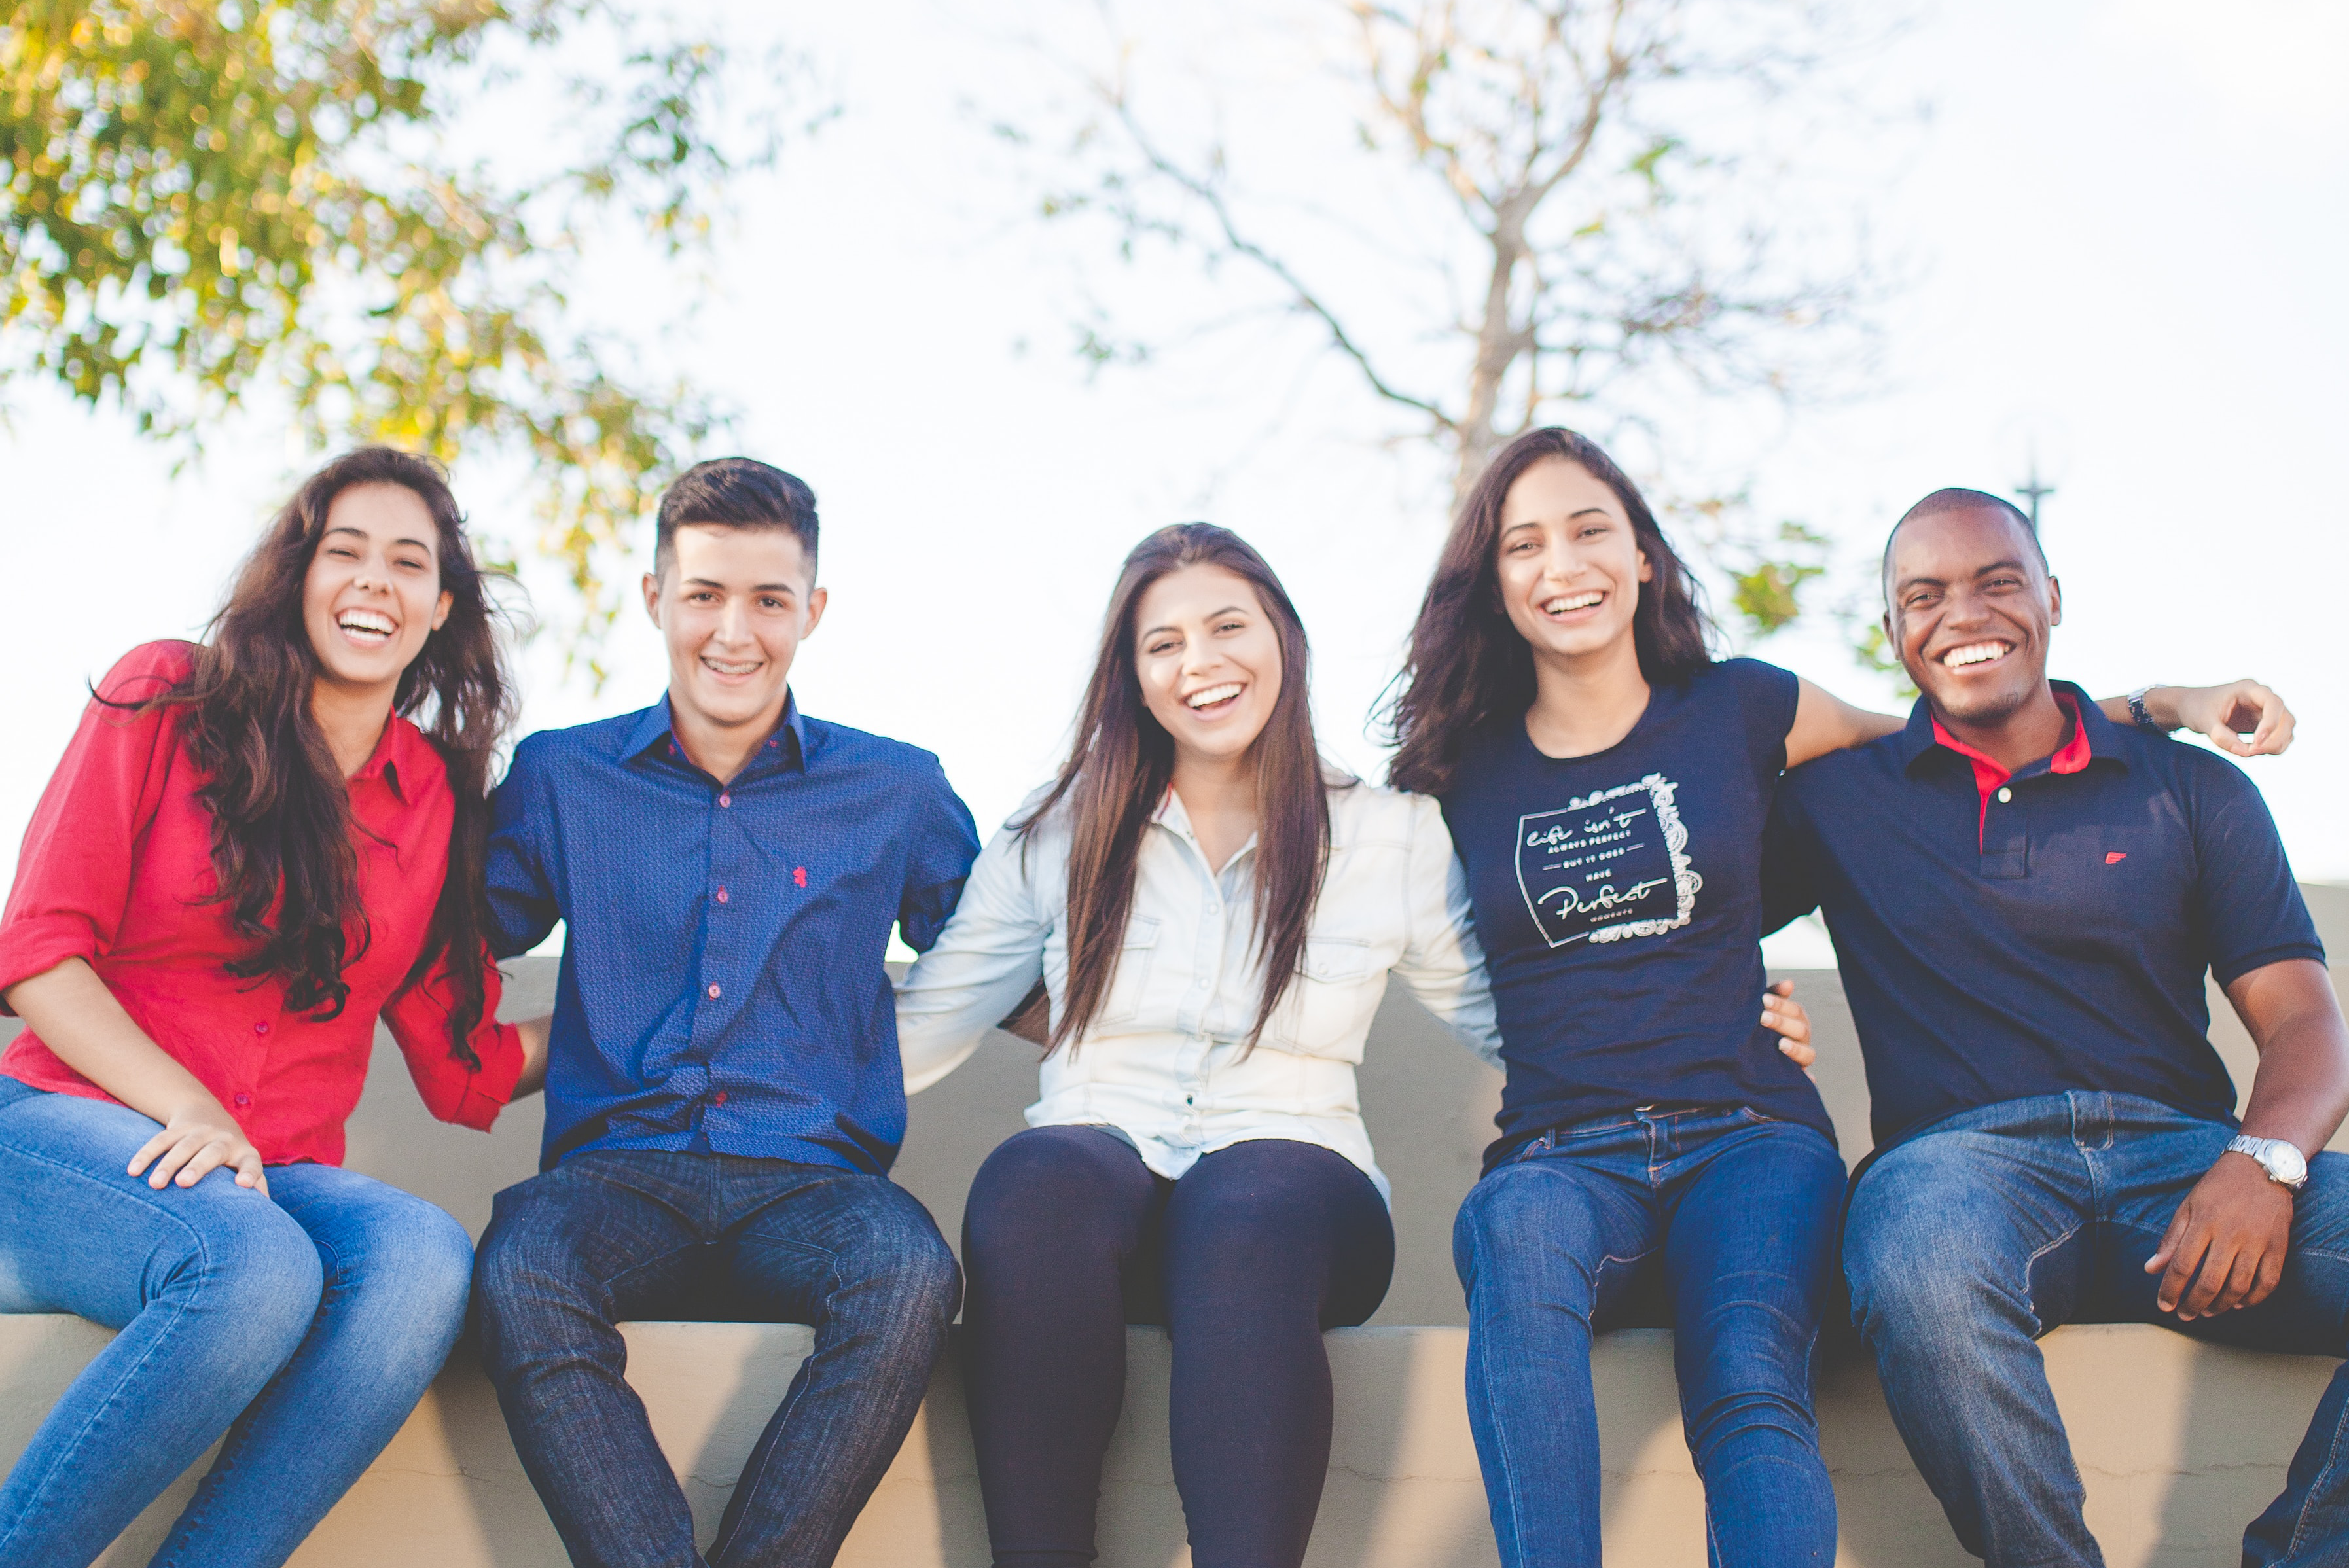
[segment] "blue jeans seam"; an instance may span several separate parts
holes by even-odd
[[[773,1459],[784,1445],[780,1440],[765,1446],[755,1472],[746,1470],[737,1480],[735,1494],[746,1498],[754,1498]],[[832,1260],[833,1265],[827,1274],[823,1297],[828,1305],[839,1284],[836,1251],[799,1241],[761,1236],[760,1240],[772,1242]],[[787,1425],[791,1412],[814,1379],[797,1375],[771,1420]],[[821,1348],[821,1345],[811,1347],[810,1361]],[[749,1514],[746,1506],[737,1522]],[[713,1540],[712,1551],[720,1543]],[[803,1361],[801,1367],[803,1374],[807,1363]]]
[[[194,1302],[183,1301],[171,1310],[171,1317],[137,1364],[128,1369],[80,1428],[63,1444],[48,1475],[28,1502],[23,1519],[36,1518],[40,1502],[53,1483],[74,1469],[70,1462],[77,1449],[102,1420],[113,1413],[121,1387],[132,1381],[162,1349],[167,1337],[175,1331]],[[41,1164],[108,1194],[119,1197],[119,1191],[72,1166],[13,1144],[9,1152],[30,1162]],[[202,1233],[181,1218],[158,1207],[156,1212],[192,1237],[201,1275],[209,1275],[209,1260]],[[0,1540],[0,1548],[5,1548],[16,1532],[13,1527]],[[142,1303],[142,1313],[152,1304]]]

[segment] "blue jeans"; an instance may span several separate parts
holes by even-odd
[[[1908,1446],[1966,1549],[1992,1564],[2098,1564],[2103,1560],[2082,1519],[2082,1487],[2035,1338],[2067,1321],[2160,1323],[2200,1339],[2253,1348],[2341,1357],[2349,1346],[2349,1158],[2319,1152],[2296,1208],[2282,1284],[2259,1305],[2183,1325],[2155,1304],[2158,1277],[2143,1272],[2180,1202],[2222,1151],[2231,1130],[2135,1097],[2081,1091],[1998,1103],[1946,1119],[1882,1155],[1857,1185],[1847,1222],[1845,1264],[1859,1328],[1875,1354],[1886,1398]],[[2349,1564],[2349,1379],[2336,1372],[2290,1470],[2285,1491],[2245,1533],[2245,1568]]]
[[[1741,1109],[1635,1113],[1549,1132],[1485,1175],[1466,1198],[1454,1228],[1454,1256],[1469,1301],[1468,1407],[1502,1559],[1511,1568],[1597,1568],[1600,1562],[1600,1453],[1589,1359],[1594,1331],[1643,1322],[1671,1321],[1686,1439],[1705,1487],[1709,1559],[1715,1564],[1830,1563],[1835,1556],[1836,1504],[1818,1448],[1813,1398],[1815,1349],[1833,1276],[1833,1248],[1845,1170],[1830,1140],[1815,1130]]]
[[[354,1172],[309,1163],[269,1167],[267,1197],[216,1169],[191,1187],[154,1190],[124,1170],[159,1124],[120,1105],[42,1091],[0,1078],[0,1313],[70,1312],[120,1331],[55,1405],[0,1490],[0,1568],[51,1568],[90,1561],[212,1443],[226,1436],[217,1458],[152,1563],[227,1568],[282,1564],[400,1428],[462,1329],[472,1250],[461,1227],[440,1208]]]
[[[697,1152],[589,1150],[499,1194],[480,1249],[476,1291],[484,1358],[519,1454],[572,1557],[583,1568],[700,1568],[688,1502],[625,1376],[626,1347],[614,1325],[625,1319],[730,1318],[814,1325],[817,1340],[744,1466],[707,1560],[724,1568],[822,1568],[829,1563],[910,1429],[959,1298],[959,1271],[926,1210],[886,1178],[810,1164]]]

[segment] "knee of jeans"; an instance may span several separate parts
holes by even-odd
[[[1930,1224],[1912,1215],[1856,1210],[1847,1229],[1843,1262],[1855,1322],[1872,1337],[1903,1332],[1908,1326],[1932,1324],[1960,1329],[1981,1319],[1985,1307],[2002,1295],[1994,1258],[1975,1233],[1961,1223]]]
[[[263,1194],[239,1191],[192,1220],[195,1239],[156,1294],[196,1304],[290,1355],[316,1318],[324,1288],[324,1268],[316,1242],[291,1216]]]
[[[455,1219],[435,1204],[400,1192],[382,1203],[377,1235],[371,1239],[367,1272],[359,1288],[418,1328],[462,1319],[472,1280],[475,1252],[470,1238]]]
[[[1555,1201],[1559,1194],[1545,1191],[1540,1172],[1522,1168],[1505,1168],[1480,1181],[1471,1191],[1455,1219],[1454,1243],[1455,1268],[1470,1295],[1540,1280],[1565,1279],[1589,1285],[1590,1266],[1570,1243],[1573,1215]]]
[[[870,1248],[861,1249],[856,1263],[861,1290],[854,1293],[884,1306],[886,1317],[913,1330],[941,1329],[951,1321],[960,1305],[963,1275],[952,1253],[924,1210],[895,1225],[876,1225]]]
[[[532,1224],[526,1218],[518,1223],[493,1220],[480,1242],[471,1264],[471,1288],[475,1310],[489,1323],[503,1322],[554,1304],[583,1305],[586,1297],[586,1277],[577,1250],[563,1233]]]

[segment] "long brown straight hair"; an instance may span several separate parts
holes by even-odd
[[[1282,664],[1280,694],[1254,747],[1259,817],[1252,926],[1254,949],[1264,964],[1264,986],[1247,1044],[1252,1048],[1299,969],[1330,846],[1329,779],[1314,740],[1309,707],[1309,651],[1302,623],[1283,586],[1264,559],[1237,535],[1213,524],[1185,523],[1160,529],[1129,553],[1113,591],[1070,754],[1044,800],[1018,826],[1024,838],[1065,800],[1069,816],[1067,924],[1068,976],[1062,1006],[1046,1038],[1046,1054],[1078,1041],[1105,1003],[1124,945],[1143,835],[1173,783],[1174,740],[1142,700],[1135,650],[1139,603],[1152,583],[1195,564],[1223,567],[1249,582],[1277,633]]]
[[[1640,673],[1655,686],[1682,683],[1710,663],[1711,625],[1699,601],[1698,583],[1666,538],[1638,487],[1595,442],[1574,431],[1548,427],[1524,433],[1495,454],[1461,506],[1442,551],[1411,634],[1408,655],[1385,709],[1390,738],[1397,747],[1389,779],[1397,789],[1444,794],[1470,738],[1485,726],[1521,719],[1536,698],[1532,652],[1501,603],[1498,574],[1500,521],[1508,491],[1520,476],[1539,462],[1556,458],[1579,466],[1616,493],[1651,569],[1651,580],[1640,586],[1631,625]]]
[[[423,947],[402,985],[418,984],[445,954],[454,1003],[450,1020],[450,1055],[478,1068],[469,1039],[486,1010],[488,785],[493,752],[515,717],[514,694],[495,630],[501,615],[463,532],[463,518],[441,469],[428,459],[374,446],[347,452],[306,479],[270,524],[242,568],[185,680],[140,707],[181,707],[188,710],[183,735],[192,760],[212,779],[200,794],[213,817],[212,860],[233,926],[253,949],[226,966],[233,976],[282,978],[289,1009],[331,1019],[342,1012],[351,989],[340,975],[368,942],[347,789],[330,748],[311,713],[312,688],[322,669],[304,622],[304,586],[335,498],[356,484],[395,483],[416,494],[434,519],[440,586],[451,595],[450,613],[399,677],[393,711],[416,722],[442,758],[456,805],[444,882]]]

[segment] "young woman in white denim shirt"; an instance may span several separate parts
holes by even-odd
[[[1303,628],[1263,559],[1226,530],[1194,523],[1160,531],[1129,556],[1114,593],[1070,763],[987,846],[946,931],[900,987],[897,1016],[909,1092],[943,1078],[1041,981],[1051,1006],[1040,1099],[977,1176],[966,1212],[968,1396],[998,1568],[1090,1564],[1102,1461],[1123,1398],[1124,1325],[1163,1322],[1173,1336],[1172,1445],[1196,1568],[1297,1563],[1303,1558],[1328,1461],[1331,1396],[1320,1331],[1363,1322],[1384,1296],[1394,1254],[1386,1191],[1360,1115],[1354,1068],[1391,974],[1486,1061],[1498,1060],[1493,1010],[1453,844],[1435,802],[1334,775],[1313,748]]]

